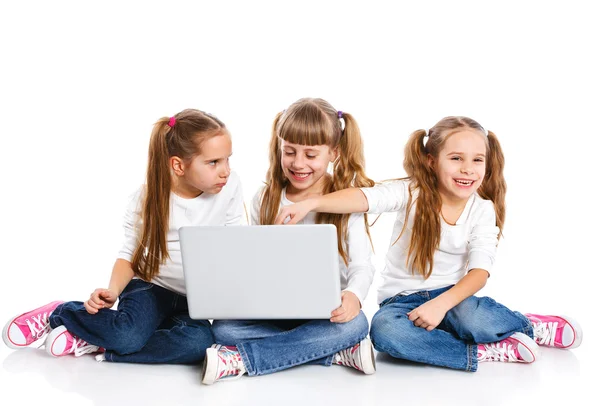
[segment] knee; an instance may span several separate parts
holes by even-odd
[[[244,338],[245,334],[243,333],[244,327],[240,322],[231,320],[214,320],[212,326],[212,332],[216,343],[226,345],[235,345]]]
[[[358,315],[353,319],[347,322],[343,323],[334,323],[334,324],[343,336],[347,336],[351,340],[362,339],[368,335],[369,324],[367,318],[361,310]]]
[[[385,352],[389,352],[392,348],[396,353],[400,345],[411,343],[415,338],[411,336],[411,332],[416,328],[406,316],[401,314],[393,314],[393,312],[380,310],[375,315],[371,323],[370,336],[374,346],[378,351]]]

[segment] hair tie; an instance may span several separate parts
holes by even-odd
[[[426,144],[428,140],[429,136],[429,130],[424,130],[426,129],[422,130],[425,131],[425,136],[423,138],[423,147],[426,147]]]
[[[337,115],[339,119],[341,119],[343,115],[343,112],[341,111],[337,111]]]
[[[169,120],[168,124],[172,129],[175,126],[176,120],[175,116],[171,116]]]

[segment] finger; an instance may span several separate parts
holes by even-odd
[[[435,327],[431,325],[430,325],[425,329],[428,331],[432,331]]]
[[[331,322],[336,323],[343,323],[347,321],[347,317],[344,315],[339,315],[341,316],[332,317],[330,320]]]
[[[410,321],[414,321],[413,322],[419,318],[419,316],[417,312],[413,313],[411,312],[408,317]]]
[[[288,214],[284,212],[280,212],[278,216],[276,218],[274,223],[275,225],[279,225],[284,224],[285,219],[288,217]]]
[[[294,214],[289,214],[289,221],[285,224],[290,225],[292,225],[297,223],[298,222],[300,218]]]
[[[93,308],[89,306],[87,302],[86,303],[85,301],[84,306],[89,314],[95,314],[99,311],[98,310]]]
[[[342,306],[341,306],[336,309],[332,311],[331,316],[334,317],[344,314],[346,311],[346,309]]]

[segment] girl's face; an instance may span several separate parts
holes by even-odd
[[[437,175],[440,194],[447,199],[452,200],[466,201],[480,186],[484,178],[486,167],[486,143],[482,133],[474,129],[466,128],[448,137],[436,160],[429,155],[429,162],[433,167]]]
[[[312,146],[293,144],[281,139],[281,166],[284,173],[289,182],[288,189],[293,193],[301,192],[316,193],[320,193],[329,162],[333,162],[336,156],[335,151],[326,145],[318,145]]]
[[[196,156],[186,164],[182,164],[182,173],[178,178],[175,192],[182,197],[191,198],[196,197],[202,193],[216,194],[220,192],[227,182],[230,173],[229,158],[232,154],[232,144],[230,136],[227,132],[207,139],[202,145],[200,154]]]

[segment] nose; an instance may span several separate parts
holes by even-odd
[[[469,175],[473,173],[473,170],[470,164],[465,162],[461,168],[461,173],[463,173]]]
[[[225,178],[229,177],[231,170],[230,165],[228,160],[226,161],[225,161],[221,168],[220,175],[219,173],[220,177]]]
[[[293,161],[292,162],[292,167],[295,169],[300,169],[304,167],[304,157],[300,154],[296,154]]]

